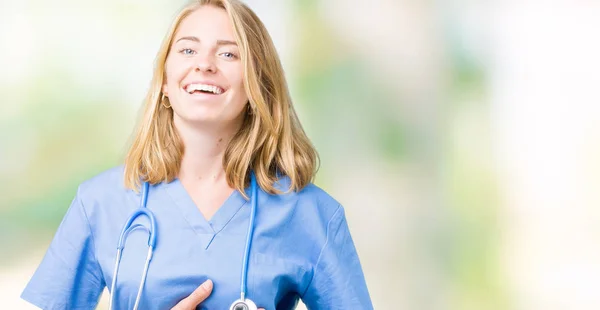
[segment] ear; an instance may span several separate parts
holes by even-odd
[[[162,86],[162,92],[167,98],[168,96],[168,88],[166,82],[166,80]]]

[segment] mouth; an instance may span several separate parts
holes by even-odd
[[[183,88],[187,93],[192,95],[197,94],[219,95],[223,94],[226,90],[223,88],[219,86],[210,84],[202,83],[192,83],[185,85]]]

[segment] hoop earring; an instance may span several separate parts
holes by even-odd
[[[171,104],[169,102],[168,106],[165,102],[166,102],[165,98],[166,99],[168,100],[168,96],[167,98],[164,94],[162,94],[161,101],[161,105],[167,109],[171,108]]]

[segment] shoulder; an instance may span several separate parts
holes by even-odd
[[[128,201],[128,196],[135,195],[135,192],[125,187],[123,178],[124,166],[120,166],[114,167],[101,172],[82,182],[78,187],[76,197],[82,203],[86,209],[92,208],[99,205],[112,204],[115,202]]]
[[[344,211],[340,202],[322,188],[313,183],[310,183],[299,191],[289,191],[290,179],[286,176],[281,176],[275,186],[276,188],[284,193],[279,195],[275,195],[277,200],[284,204],[291,204],[295,206],[295,211],[296,215],[303,215],[310,218],[316,216],[324,222],[324,224],[336,214]]]
[[[110,193],[123,192],[128,190],[124,186],[124,181],[123,176],[124,170],[124,166],[120,165],[106,170],[101,172],[94,176],[82,182],[79,186],[78,191],[78,195],[83,196],[88,196],[100,193]]]

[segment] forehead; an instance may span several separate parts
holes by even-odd
[[[208,5],[204,5],[194,11],[189,15],[183,19],[175,34],[175,40],[181,37],[188,36],[197,36],[201,41],[206,40],[228,40],[235,41],[234,31],[228,15],[224,9]]]

